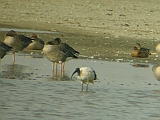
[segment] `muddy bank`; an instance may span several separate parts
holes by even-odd
[[[60,37],[62,41],[67,43],[80,52],[80,57],[84,58],[97,59],[105,60],[110,61],[129,61],[133,60],[145,62],[158,60],[158,57],[156,53],[155,52],[155,45],[159,42],[157,42],[153,40],[151,41],[141,40],[130,38],[121,37],[116,39],[113,37],[109,35],[107,36],[101,36],[89,35],[79,34],[65,33],[47,34],[40,33],[37,35],[45,41],[45,42],[51,39],[51,38]],[[140,59],[132,58],[130,54],[134,45],[136,42],[140,42],[142,46],[147,47],[151,49],[152,55],[148,56],[150,57],[146,59]],[[6,32],[0,32],[0,35],[2,41]],[[28,33],[20,33],[25,35],[29,36],[32,34],[27,32]]]
[[[41,33],[37,34],[45,41],[49,41],[52,37],[60,37],[62,41],[67,43],[72,46],[80,52],[83,57],[85,56],[91,58],[108,60],[117,59],[126,59],[132,60],[130,53],[135,43],[138,42],[144,47],[147,47],[151,49],[151,52],[155,53],[155,46],[159,41],[159,33],[160,29],[158,16],[159,6],[159,1],[154,0],[140,1],[131,1],[121,0],[117,2],[116,0],[110,1],[111,0],[76,1],[72,0],[68,1],[63,0],[57,1],[48,0],[47,2],[43,0],[38,1],[32,1],[28,0],[24,1],[17,0],[16,3],[12,0],[8,1],[2,1],[0,8],[1,16],[0,23],[1,29],[2,27],[15,28],[19,28],[35,30],[44,30],[56,32],[60,32],[62,34],[53,34]],[[155,60],[156,54],[154,54],[148,58],[150,59],[143,59],[143,61],[150,60]],[[0,39],[3,40],[6,32],[0,31]],[[23,33],[24,35],[30,36],[31,32]]]

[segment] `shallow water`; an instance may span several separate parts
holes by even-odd
[[[50,34],[56,34],[60,32],[47,31],[40,30],[26,29],[10,28],[0,28],[0,31],[7,32],[11,30],[15,30],[17,32],[22,32],[35,33],[42,33],[45,34],[43,33]]]
[[[159,103],[160,99],[160,83],[153,77],[152,72],[152,64],[140,63],[134,63],[134,65],[128,62],[114,62],[80,59],[67,61],[65,65],[65,76],[62,78],[58,77],[52,77],[51,72],[51,63],[40,55],[35,54],[29,55],[20,53],[16,55],[16,64],[13,66],[11,65],[12,61],[11,55],[6,55],[3,60],[2,58],[1,65],[0,92],[0,116],[1,120],[18,120],[22,119],[27,120],[54,120],[67,120],[65,119],[74,120],[107,120],[105,119],[114,120],[116,119],[121,120],[143,120],[141,119],[150,120],[159,120],[160,116],[160,111],[159,113],[160,105]],[[93,67],[96,71],[98,76],[98,80],[93,84],[89,84],[89,92],[81,92],[81,85],[79,80],[73,79],[71,81],[70,77],[75,68],[83,66],[89,66]]]

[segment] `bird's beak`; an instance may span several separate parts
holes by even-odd
[[[77,67],[73,73],[72,72],[71,78],[72,80],[72,77],[77,71],[79,75],[80,72],[80,69],[78,68]]]
[[[72,76],[78,71],[74,71],[71,76],[71,80],[72,78]]]

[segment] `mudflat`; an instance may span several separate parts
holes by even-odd
[[[154,0],[133,0],[93,0],[92,1],[86,0],[68,0],[70,1],[62,0],[57,1],[49,0],[40,0],[36,1],[26,0],[25,1],[19,0],[11,0],[7,1],[1,1],[0,8],[1,17],[0,22],[0,28],[13,28],[37,30],[45,30],[49,31],[60,32],[56,34],[38,34],[44,41],[48,41],[53,37],[60,37],[64,43],[65,41],[72,46],[79,51],[80,51],[81,55],[86,56],[93,58],[104,59],[111,59],[113,58],[118,59],[124,58],[129,59],[131,58],[130,53],[135,43],[139,42],[144,47],[150,48],[152,53],[155,53],[155,45],[159,42],[160,26],[160,15],[159,13],[160,9],[159,7],[160,1]],[[0,31],[0,39],[3,40],[6,31]],[[154,60],[155,58],[155,54],[148,58]],[[23,33],[29,36],[32,33]]]

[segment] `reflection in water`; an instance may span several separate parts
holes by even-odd
[[[5,65],[4,67],[5,71],[2,71],[1,76],[3,78],[14,79],[18,79],[22,80],[25,79],[33,74],[32,72],[28,72],[24,71],[27,69],[27,66],[16,64],[12,65]]]
[[[38,33],[43,33],[52,34],[56,34],[60,32],[47,31],[37,30],[25,29],[11,28],[0,28],[1,31],[8,31],[12,29],[13,29],[18,32],[25,32]]]
[[[69,78],[66,74],[65,76],[65,71],[63,69],[63,73],[60,69],[57,69],[57,65],[54,69],[54,71],[52,71],[52,75],[50,76],[52,76],[52,80],[66,81],[70,81],[71,80],[70,77]]]
[[[150,66],[148,64],[140,63],[130,63],[131,66],[136,67],[141,67],[148,68]]]
[[[52,78],[52,80],[63,81],[71,81],[70,77],[66,75],[62,76],[56,75],[58,76],[52,76],[51,80]]]
[[[46,59],[40,58],[26,58],[25,60],[23,56],[17,56],[19,65],[15,64],[15,66],[9,65],[4,65],[9,63],[7,57],[11,56],[7,56],[2,60],[3,79],[0,78],[0,115],[1,119],[10,120],[14,120],[29,119],[34,120],[47,118],[49,120],[76,120],[88,120],[92,119],[101,120],[106,120],[107,117],[110,120],[125,120],[123,119],[131,120],[135,120],[135,116],[140,119],[151,120],[159,120],[160,115],[159,111],[160,105],[159,103],[160,99],[160,95],[159,84],[152,75],[151,67],[145,69],[137,68],[132,67],[126,63],[121,63],[101,61],[80,60],[80,59],[68,61],[65,67],[65,72],[63,78],[59,74],[59,68],[56,75],[52,77],[50,73],[51,73],[51,66],[50,62]],[[95,85],[90,84],[90,92],[81,92],[80,88],[80,84],[78,80],[71,80],[70,77],[75,67],[80,65],[89,66],[93,66],[96,70],[99,80]],[[7,77],[8,75],[14,77],[18,78],[10,81]],[[28,78],[37,79],[35,80],[29,80]],[[18,75],[22,76],[24,77],[19,77]],[[27,74],[29,74],[27,78]],[[20,80],[23,78],[24,80]]]

